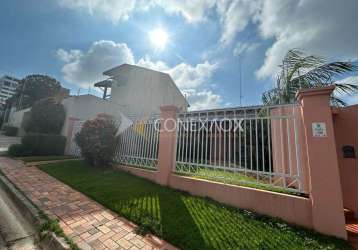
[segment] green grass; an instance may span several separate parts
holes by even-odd
[[[347,242],[333,237],[324,236],[308,230],[288,225],[280,220],[258,215],[248,211],[235,209],[221,204],[211,200],[192,196],[186,193],[163,187],[141,178],[120,171],[108,170],[98,170],[88,166],[82,161],[68,161],[70,162],[55,163],[39,166],[42,170],[78,190],[121,215],[141,225],[140,230],[144,232],[151,231],[171,243],[183,249],[288,249],[352,249]]]
[[[266,183],[262,180],[258,180],[254,177],[235,172],[225,171],[217,169],[209,169],[204,167],[202,168],[196,168],[194,172],[186,171],[178,174],[188,176],[193,178],[209,180],[229,184],[254,188],[281,193],[289,194],[299,196],[306,196],[306,195],[293,190],[288,190],[277,186],[269,185],[266,181]]]
[[[36,162],[45,161],[60,160],[71,159],[75,159],[75,157],[71,156],[65,156],[61,155],[63,156],[32,156],[22,157],[18,157],[15,159],[21,160],[25,162]]]

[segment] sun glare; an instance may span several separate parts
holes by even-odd
[[[149,32],[149,37],[151,42],[156,49],[160,49],[161,50],[165,49],[166,45],[168,41],[168,35],[165,30],[164,30],[161,28],[157,28]]]

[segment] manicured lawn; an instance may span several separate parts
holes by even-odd
[[[233,172],[216,169],[198,168],[192,171],[187,171],[179,172],[179,174],[192,177],[193,178],[204,179],[233,185],[250,187],[264,190],[276,192],[289,194],[299,196],[306,196],[306,195],[293,190],[287,190],[283,188],[277,186],[269,185],[268,181],[258,180],[253,176],[244,175],[240,172]]]
[[[166,188],[123,172],[110,170],[105,171],[97,170],[87,166],[83,161],[68,161],[70,162],[55,163],[39,166],[42,170],[80,191],[121,215],[139,224],[143,230],[148,229],[169,242],[183,249],[294,249],[352,249],[347,242],[332,237],[324,236],[314,232],[290,226],[281,221],[257,215],[247,211],[231,208],[207,199],[195,197],[185,193]]]
[[[28,162],[36,162],[45,161],[60,160],[71,159],[75,159],[75,157],[71,156],[28,156],[26,157],[18,157],[15,159],[23,160],[21,161]]]

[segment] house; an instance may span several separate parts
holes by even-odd
[[[134,116],[138,117],[151,115],[152,114],[160,114],[160,106],[169,105],[177,106],[182,111],[186,111],[189,105],[187,101],[172,79],[169,74],[157,71],[134,65],[127,64],[123,64],[106,71],[102,74],[109,77],[107,80],[99,82],[94,85],[97,87],[104,88],[104,98],[107,97],[108,88],[111,88],[111,93],[109,99],[113,104],[118,105],[124,114],[131,117]]]
[[[88,95],[72,96],[68,97],[62,100],[66,115],[65,122],[61,134],[66,136],[67,132],[70,128],[70,121],[74,119],[77,121],[83,121],[94,118],[97,114],[104,113],[108,114],[114,117],[118,121],[120,121],[119,131],[121,131],[128,127],[132,122],[122,113],[119,105],[113,103],[108,100],[103,99],[93,95],[87,94]]]
[[[175,105],[182,111],[187,111],[188,103],[172,79],[168,74],[133,65],[123,64],[102,73],[109,78],[94,85],[100,88],[104,91],[103,98],[92,95],[68,96],[63,96],[61,102],[63,105],[66,113],[65,122],[61,134],[68,138],[68,142],[66,148],[66,152],[73,151],[75,147],[73,140],[72,142],[73,135],[80,127],[81,122],[93,118],[100,113],[105,113],[113,116],[120,124],[119,131],[122,131],[131,125],[133,119],[144,118],[153,114],[160,114],[160,106],[169,105]],[[29,117],[30,109],[25,109],[10,113],[8,124],[19,128],[20,135],[24,134],[24,128],[26,121]]]

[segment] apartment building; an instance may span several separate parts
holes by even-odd
[[[0,78],[0,106],[6,105],[5,104],[6,100],[14,95],[17,87],[20,80],[14,77],[7,75],[5,75]]]

